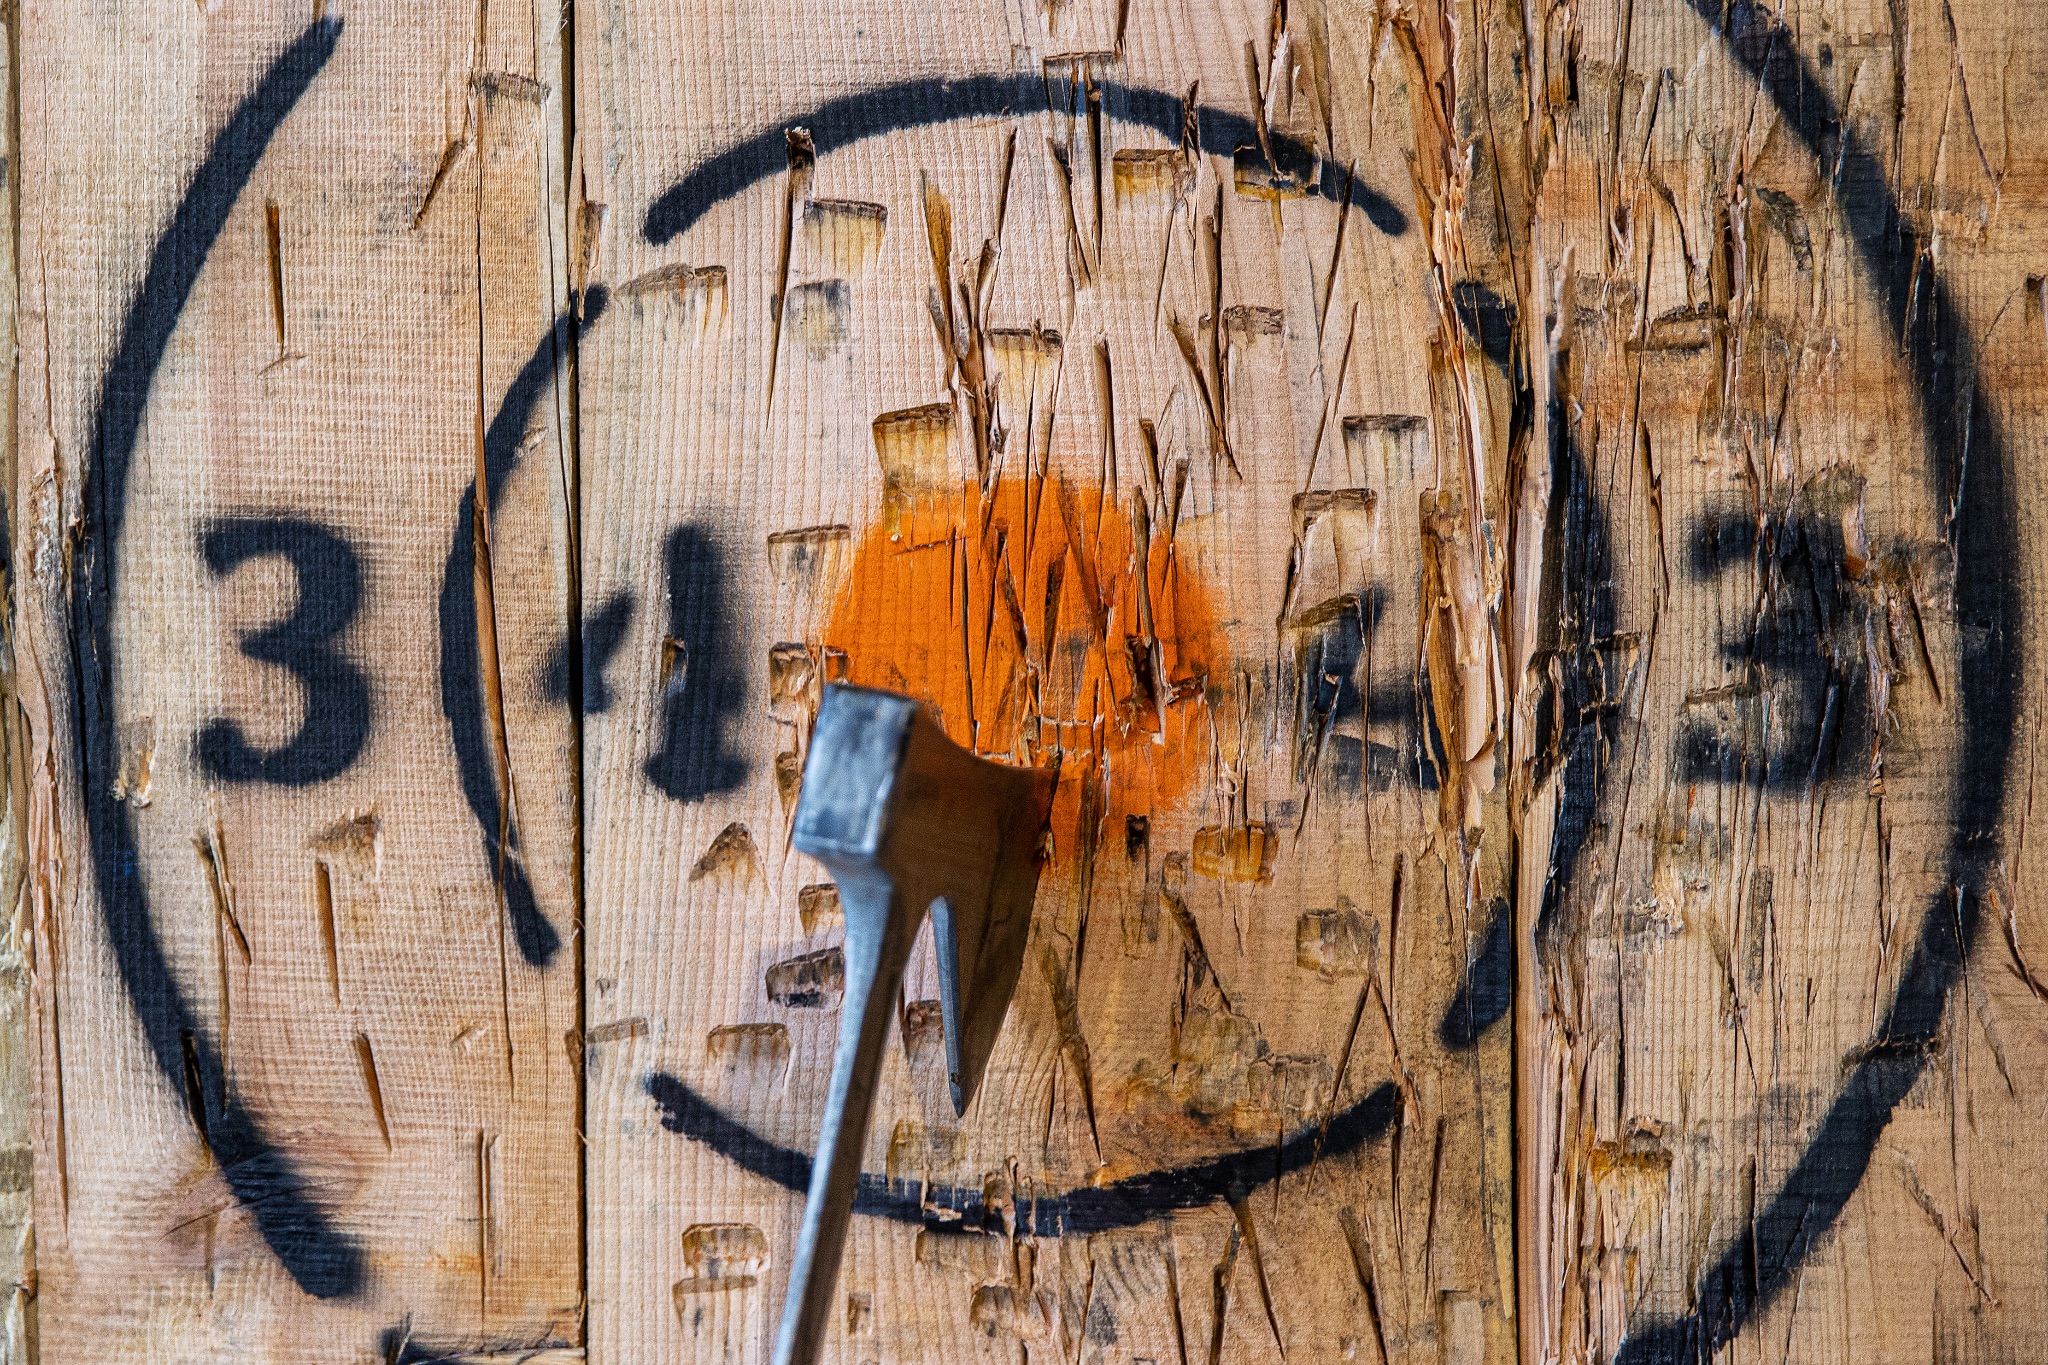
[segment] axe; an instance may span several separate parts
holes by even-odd
[[[828,1321],[895,998],[926,910],[933,916],[949,1084],[956,1113],[963,1113],[981,1081],[1022,967],[1057,769],[1016,768],[981,759],[954,744],[917,701],[889,692],[832,683],[825,691],[810,744],[792,836],[793,846],[823,863],[837,883],[845,915],[845,979],[840,1033],[775,1354],[776,1365],[814,1365]]]

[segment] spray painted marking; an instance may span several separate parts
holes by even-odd
[[[272,1146],[259,1119],[247,1110],[229,1085],[214,1043],[179,988],[152,921],[129,806],[116,796],[119,761],[115,699],[120,693],[112,629],[129,479],[151,388],[192,288],[232,210],[279,127],[333,54],[341,31],[339,17],[313,23],[277,57],[216,138],[152,251],[141,287],[130,305],[98,395],[92,451],[97,457],[86,481],[83,537],[70,588],[72,682],[79,730],[82,795],[101,910],[118,971],[161,1075],[174,1092],[195,1097],[194,1118],[231,1191],[301,1290],[324,1299],[356,1293],[367,1271],[358,1245],[334,1228],[286,1157]]]
[[[473,480],[459,502],[440,598],[442,710],[448,724],[464,796],[477,823],[485,856],[498,887],[522,958],[530,967],[545,968],[560,950],[561,936],[540,908],[523,864],[518,828],[500,788],[486,718],[481,667],[476,572],[478,490]],[[595,285],[586,292],[580,318],[573,307],[558,318],[517,374],[487,429],[484,444],[484,501],[488,513],[495,512],[508,480],[519,461],[521,444],[533,413],[553,383],[576,330],[603,315],[609,292]]]
[[[1082,1186],[1057,1194],[1017,1200],[1014,1231],[1037,1238],[1090,1234],[1137,1226],[1168,1214],[1240,1198],[1280,1177],[1309,1168],[1318,1158],[1342,1156],[1389,1132],[1400,1109],[1396,1087],[1389,1081],[1331,1119],[1326,1130],[1316,1124],[1278,1145],[1232,1152],[1206,1162],[1132,1176],[1101,1186]],[[661,1110],[663,1127],[711,1147],[747,1171],[800,1195],[809,1188],[812,1157],[776,1143],[723,1115],[716,1106],[674,1076],[658,1072],[647,1077],[645,1090]],[[1004,1211],[987,1203],[981,1187],[930,1185],[862,1173],[854,1204],[855,1212],[950,1232],[1003,1231]]]
[[[1923,414],[1923,437],[1936,479],[1951,495],[1944,520],[1955,562],[1962,720],[1947,866],[1955,900],[1929,906],[1886,1017],[1791,1173],[1743,1234],[1703,1273],[1692,1314],[1631,1332],[1616,1356],[1617,1365],[1669,1365],[1711,1358],[1796,1279],[1797,1268],[1836,1221],[1860,1182],[1891,1115],[1922,1073],[1978,924],[1981,880],[1997,861],[2018,693],[2023,621],[2008,605],[2019,600],[2012,550],[2017,541],[2016,510],[2006,491],[2010,457],[1996,419],[1975,383],[1974,345],[1925,246],[1903,222],[1880,158],[1844,122],[1827,85],[1799,54],[1793,34],[1755,0],[1687,0],[1742,67],[1772,98],[1785,125],[1832,178],[1847,227],[1893,332],[1903,340]]]
[[[750,137],[690,169],[654,201],[645,216],[643,232],[650,244],[663,245],[691,229],[713,207],[788,169],[787,127],[808,129],[818,156],[888,133],[978,118],[1018,117],[1058,112],[1050,92],[1061,83],[1030,72],[905,81],[837,97]],[[1190,122],[1184,98],[1157,90],[1105,81],[1098,85],[1104,118],[1152,130],[1178,142]],[[1409,228],[1407,216],[1392,200],[1372,187],[1321,174],[1312,192],[1340,204],[1348,193],[1352,204],[1380,231],[1397,237]],[[1195,105],[1193,121],[1200,148],[1227,156],[1259,143],[1259,131],[1250,118],[1208,105]],[[1272,132],[1273,153],[1286,167],[1312,162],[1313,150],[1295,138]]]
[[[300,517],[232,516],[210,523],[200,537],[199,550],[214,578],[223,579],[254,559],[281,558],[294,570],[295,601],[285,618],[246,634],[239,644],[244,656],[288,670],[305,691],[303,719],[295,734],[277,749],[257,750],[232,719],[211,719],[197,737],[196,754],[202,768],[218,780],[300,787],[327,781],[343,773],[361,753],[371,730],[372,708],[369,681],[335,643],[354,619],[361,600],[361,572],[357,552],[337,531]]]
[[[2022,623],[2006,609],[2017,593],[2010,552],[2016,538],[2004,438],[1974,381],[1972,347],[1948,290],[1899,214],[1877,155],[1844,127],[1836,104],[1774,16],[1747,1],[1730,7],[1688,0],[1766,91],[1810,154],[1838,153],[1840,194],[1853,239],[1893,327],[1904,339],[1923,407],[1930,460],[1951,494],[1950,545],[1957,562],[1957,611],[1964,630],[1961,755],[1948,862],[1956,903],[1929,909],[1886,1020],[1791,1175],[1748,1230],[1705,1275],[1695,1313],[1629,1336],[1617,1359],[1643,1365],[1709,1356],[1774,1299],[1856,1189],[1893,1110],[1918,1079],[1978,922],[1978,882],[1996,857],[2017,695]],[[304,1183],[228,1087],[215,1049],[176,984],[151,921],[129,809],[118,800],[113,617],[127,485],[149,392],[198,273],[273,135],[335,50],[341,21],[317,21],[283,52],[219,134],[154,250],[102,385],[95,424],[98,465],[88,484],[88,527],[71,587],[72,661],[88,832],[105,923],[125,988],[165,1081],[178,1091],[197,1072],[205,1141],[275,1254],[305,1291],[326,1298],[358,1291],[365,1275],[361,1253],[309,1198]],[[560,942],[532,902],[481,737],[473,594],[451,591],[473,573],[475,488],[462,505],[442,600],[444,701],[468,799],[501,875],[523,956],[541,966]],[[1052,109],[1044,82],[1026,76],[908,82],[828,102],[804,116],[822,152],[902,128]],[[645,235],[660,244],[684,232],[717,203],[777,173],[786,161],[778,129],[749,139],[687,173],[648,210]],[[726,1119],[673,1078],[652,1077],[668,1126],[795,1190],[803,1158]],[[525,367],[490,427],[499,458],[487,449],[485,501],[495,504],[533,407],[554,375],[575,316],[565,315]],[[1172,95],[1105,84],[1108,116],[1176,136],[1185,108]],[[1249,120],[1202,105],[1195,120],[1204,144],[1232,147],[1254,135]],[[1227,1189],[1246,1156],[1127,1181],[1173,1183],[1193,1171],[1191,1190]],[[1358,185],[1351,198],[1383,232],[1405,232],[1406,217],[1379,193]],[[904,1217],[899,1195],[870,1194],[863,1209]],[[603,292],[592,290],[582,321],[602,311]],[[1382,1088],[1338,1120],[1363,1114]]]

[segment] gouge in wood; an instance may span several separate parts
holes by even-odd
[[[817,717],[795,818],[793,845],[825,864],[838,885],[846,923],[841,1028],[776,1350],[776,1365],[814,1365],[826,1326],[859,1177],[888,1027],[905,968],[927,907],[933,914],[951,1098],[962,1114],[982,1078],[1021,970],[1057,770],[1009,767],[981,759],[953,744],[919,703],[894,693],[835,684],[827,688]]]

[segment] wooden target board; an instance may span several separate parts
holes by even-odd
[[[982,757],[1060,770],[1024,970],[987,1078],[963,1115],[949,1102],[936,966],[921,946],[898,1002],[825,1357],[838,1362],[2025,1360],[2048,1288],[2039,1110],[2048,1089],[2048,924],[2032,904],[2034,462],[2048,349],[2025,100],[2048,79],[2048,50],[2012,6],[1398,3],[702,4],[30,3],[9,12],[12,432],[5,1045],[7,1360],[767,1361],[840,1022],[844,925],[832,880],[790,838],[821,693],[836,680],[909,693]]]

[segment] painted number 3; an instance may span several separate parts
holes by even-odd
[[[249,658],[286,669],[304,688],[304,717],[296,733],[280,747],[266,750],[253,746],[235,721],[219,716],[208,721],[198,734],[196,748],[201,767],[215,779],[296,787],[312,785],[338,776],[360,755],[369,734],[371,709],[368,684],[361,671],[340,652],[335,642],[356,615],[360,601],[360,570],[356,552],[332,530],[302,519],[235,517],[212,522],[200,535],[199,551],[213,577],[223,580],[251,560],[283,558],[294,572],[295,598],[287,616],[241,637],[240,650]]]

